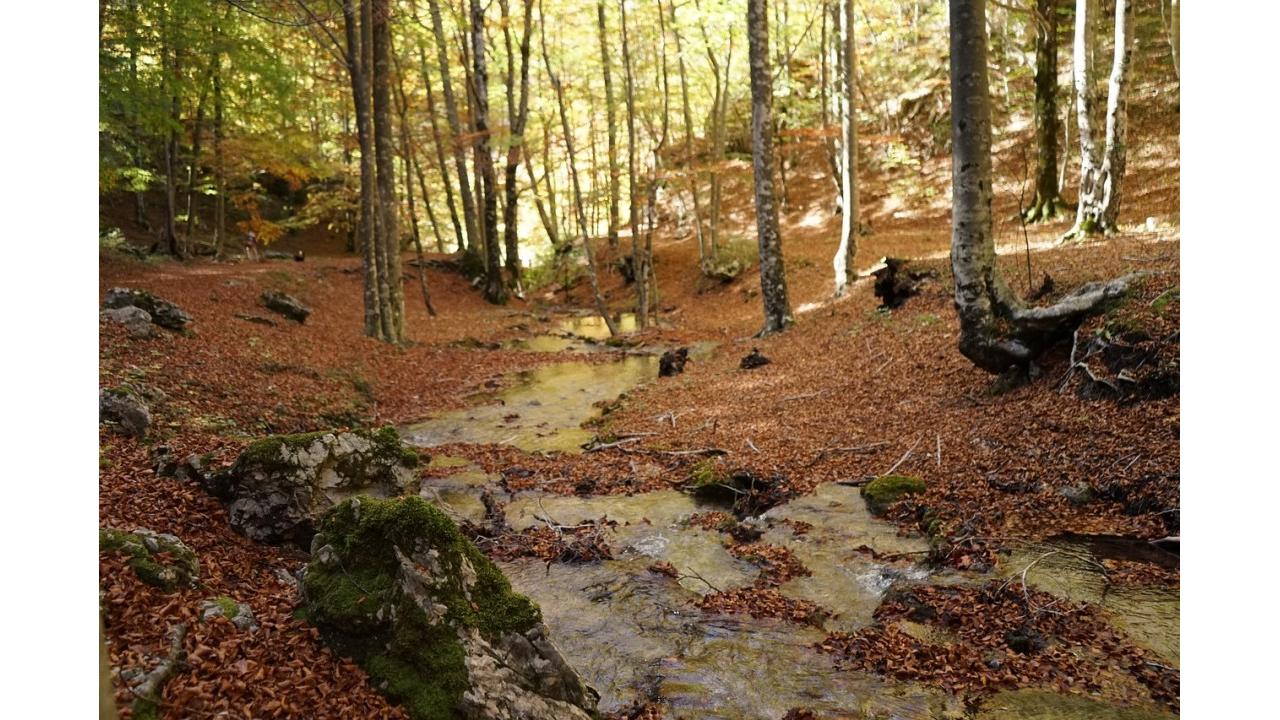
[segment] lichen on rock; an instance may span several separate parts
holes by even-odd
[[[358,494],[385,498],[417,493],[421,482],[416,472],[420,459],[417,452],[403,445],[393,427],[380,429],[273,436],[251,443],[229,469],[209,476],[204,484],[211,493],[228,501],[231,525],[251,539],[272,543],[292,542],[307,547],[319,518],[332,506]]]
[[[305,614],[338,653],[354,658],[369,674],[375,687],[405,707],[414,720],[524,718],[529,720],[591,717],[598,697],[568,665],[548,637],[539,609],[532,601],[514,592],[500,570],[471,544],[443,512],[417,496],[395,500],[353,498],[331,509],[320,522],[301,586]]]
[[[128,565],[143,582],[169,592],[195,585],[199,575],[199,562],[194,552],[174,535],[157,533],[145,528],[138,528],[131,532],[112,528],[99,528],[99,551],[118,552],[129,557]]]

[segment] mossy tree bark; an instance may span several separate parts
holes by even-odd
[[[839,15],[839,32],[841,63],[839,98],[841,126],[841,194],[842,216],[840,242],[833,260],[835,295],[840,297],[857,278],[855,262],[857,245],[856,241],[858,208],[857,176],[856,75],[856,48],[854,30],[854,0],[842,0]]]
[[[747,0],[747,21],[752,108],[751,127],[754,185],[764,323],[759,335],[763,336],[784,330],[794,322],[787,295],[777,206],[774,197],[772,123],[772,76],[770,66],[768,16],[766,0]]]
[[[1035,196],[1032,205],[1024,212],[1027,222],[1047,221],[1055,217],[1061,204],[1057,177],[1058,89],[1057,37],[1058,25],[1057,8],[1058,0],[1037,0],[1033,20],[1036,30],[1035,48],[1036,52],[1035,96],[1034,112],[1036,149]]]
[[[951,261],[955,285],[954,301],[961,324],[959,349],[972,363],[989,372],[1024,371],[1050,345],[1069,334],[1083,320],[1125,293],[1133,277],[1124,277],[1104,283],[1089,283],[1073,291],[1051,307],[1028,307],[1015,298],[996,267],[992,222],[991,118],[988,81],[985,0],[950,0],[951,90],[952,94],[953,202]]]

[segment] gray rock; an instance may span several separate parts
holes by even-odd
[[[1095,499],[1095,494],[1092,488],[1086,484],[1081,482],[1074,485],[1061,488],[1057,491],[1072,504],[1078,506],[1086,505]]]
[[[207,622],[216,617],[226,617],[238,629],[244,631],[256,630],[259,626],[250,607],[246,604],[238,602],[231,598],[224,596],[205,601],[202,605],[201,619]]]
[[[311,314],[311,309],[302,304],[299,300],[287,294],[276,291],[267,291],[262,294],[262,300],[267,308],[301,324],[305,322],[306,318]]]
[[[130,306],[106,309],[101,312],[102,317],[110,321],[124,326],[132,338],[152,338],[156,333],[150,313],[140,307]]]
[[[141,396],[128,387],[99,389],[99,412],[100,422],[106,422],[111,424],[124,434],[139,438],[144,437],[151,423],[150,409]]]
[[[147,312],[154,324],[173,330],[181,330],[192,321],[192,317],[173,303],[157,297],[146,291],[120,287],[108,289],[104,302],[104,309],[119,309],[127,307],[135,307]]]
[[[412,718],[437,717],[420,708],[432,703],[435,713],[473,720],[586,720],[594,715],[599,696],[566,661],[549,636],[536,604],[513,592],[498,568],[471,544],[444,513],[418,496],[397,500],[352,499],[328,512],[321,525],[301,584],[307,616],[336,647],[346,648],[369,673],[372,684],[403,705]],[[370,592],[357,592],[355,577]],[[383,676],[391,668],[395,677]]]
[[[306,549],[321,515],[332,506],[358,494],[384,498],[418,493],[421,482],[416,473],[418,454],[403,445],[393,427],[375,431],[321,432],[298,435],[271,436],[248,446],[230,469],[197,479],[213,494],[229,502],[230,522],[235,529],[253,540],[271,543],[292,542]]]

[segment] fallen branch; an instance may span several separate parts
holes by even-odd
[[[890,475],[908,459],[919,444],[923,436],[919,436],[916,441],[900,459],[896,462],[886,471],[881,475]]]
[[[134,704],[134,716],[141,714],[146,708],[160,705],[164,687],[176,674],[185,657],[184,643],[188,630],[186,623],[179,623],[171,627],[172,638],[169,653],[158,665],[144,676],[141,681],[129,690],[139,699]]]

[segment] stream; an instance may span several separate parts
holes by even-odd
[[[717,718],[780,718],[792,707],[806,707],[825,717],[921,719],[966,717],[961,701],[934,688],[833,669],[831,657],[812,649],[829,630],[853,631],[870,623],[874,609],[893,582],[979,582],[990,578],[914,564],[929,546],[921,537],[900,535],[895,526],[871,517],[857,489],[827,483],[750,521],[766,531],[760,541],[789,548],[813,573],[780,585],[783,595],[813,601],[835,613],[819,627],[704,613],[694,605],[701,594],[751,584],[760,569],[725,550],[722,533],[706,531],[687,522],[691,514],[719,508],[672,489],[642,494],[581,497],[526,491],[508,495],[498,491],[497,479],[463,458],[435,456],[431,466],[449,474],[426,481],[422,494],[458,518],[483,519],[482,488],[497,491],[509,523],[517,530],[547,521],[566,526],[606,517],[616,523],[609,538],[615,559],[583,564],[545,563],[532,558],[498,563],[516,589],[538,602],[553,638],[567,659],[600,694],[600,712],[617,711],[634,701],[661,698],[671,715],[694,720]],[[610,362],[565,361],[516,374],[507,387],[479,405],[446,413],[401,429],[406,442],[423,448],[452,443],[509,444],[530,452],[577,452],[594,434],[580,426],[600,413],[598,405],[657,377],[657,356],[628,354]],[[1097,603],[1114,617],[1117,627],[1175,667],[1178,662],[1178,589],[1106,589],[1097,561],[1083,544],[1021,545],[998,567],[997,576],[1016,573],[1040,557],[1027,576],[1028,584],[1068,599]],[[1019,690],[994,696],[977,717],[1140,720],[1171,717],[1168,712],[1116,707],[1082,698]],[[599,317],[566,319],[559,334],[533,337],[511,347],[535,352],[594,351],[607,329]],[[656,561],[667,561],[680,572],[679,581],[647,569]],[[863,545],[902,559],[884,563],[856,549]],[[812,524],[810,531],[797,536],[782,519]]]

